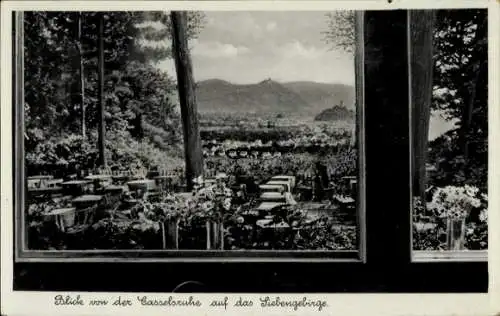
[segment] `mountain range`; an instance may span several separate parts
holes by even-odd
[[[317,115],[324,110],[342,104],[350,109],[354,109],[354,87],[342,84],[319,83],[306,81],[282,83],[269,79],[253,84],[236,84],[218,79],[209,79],[197,83],[196,92],[199,113],[232,113],[237,112],[242,113],[273,113]]]

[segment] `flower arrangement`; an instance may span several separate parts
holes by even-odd
[[[134,208],[137,214],[142,214],[138,216],[154,221],[159,221],[164,222],[173,219],[177,219],[183,216],[185,212],[184,202],[181,197],[168,194],[162,198],[159,202],[151,202],[145,199],[139,201],[139,202]]]
[[[441,218],[464,219],[468,216],[472,209],[481,207],[481,201],[478,195],[479,189],[468,185],[462,186],[464,187],[448,186],[441,188],[437,188],[432,197],[432,200],[427,205],[427,209],[433,211],[435,215]]]
[[[215,184],[204,181],[203,177],[201,176],[193,180],[194,184],[193,197],[187,200],[185,205],[190,215],[201,218],[221,222],[231,209],[233,192],[225,183],[223,175],[217,175]]]
[[[462,187],[450,186],[439,188],[435,188],[431,200],[426,205],[427,211],[430,216],[424,216],[425,210],[424,205],[419,198],[415,198],[413,206],[414,218],[414,228],[413,241],[415,250],[462,250],[467,249],[472,250],[487,249],[487,195],[480,193],[479,189],[470,185],[466,185]],[[430,222],[427,229],[419,231],[416,227],[417,223],[424,223]]]

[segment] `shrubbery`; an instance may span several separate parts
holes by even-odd
[[[85,139],[81,135],[70,134],[60,138],[53,138],[39,143],[31,150],[26,153],[26,165],[30,174],[50,173],[61,176],[70,172],[74,172],[77,168],[85,170],[90,169],[95,169],[98,155],[96,136],[92,135]],[[107,133],[106,143],[106,157],[109,168],[121,170],[129,170],[135,168],[149,168],[156,167],[162,170],[172,170],[178,168],[183,167],[184,162],[180,152],[175,150],[167,151],[162,150],[157,147],[147,139],[137,140],[131,137],[127,131],[115,132],[111,131]]]

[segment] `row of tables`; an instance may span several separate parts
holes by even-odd
[[[173,182],[173,176],[157,176],[152,179],[135,179],[129,180],[134,176],[120,175],[97,174],[99,175],[90,175],[82,179],[64,181],[61,179],[54,179],[49,175],[41,175],[28,177],[28,192],[31,197],[47,196],[54,197],[61,197],[65,196],[71,200],[71,207],[63,207],[50,210],[43,215],[50,221],[54,221],[61,231],[66,232],[82,229],[92,223],[97,207],[104,200],[104,196],[109,194],[114,195],[123,193],[127,188],[133,192],[141,191],[146,192],[153,191],[162,186],[164,182],[168,182],[167,185]]]
[[[63,207],[50,210],[44,214],[49,220],[54,221],[60,230],[64,232],[73,231],[75,227],[83,227],[92,223],[92,219],[99,204],[104,201],[104,196],[109,194],[114,195],[123,193],[125,191],[152,194],[160,188],[172,185],[176,177],[169,175],[157,175],[152,177],[152,179],[133,179],[133,176],[121,175],[98,174],[96,175],[90,175],[82,179],[66,181],[59,179],[54,180],[52,176],[48,175],[41,175],[28,177],[28,191],[32,197],[40,196],[48,196],[53,197],[66,195],[71,201],[71,207]],[[134,196],[124,201],[131,203],[137,200]],[[216,179],[209,178],[205,181],[209,183],[217,181]],[[227,175],[222,174],[217,176],[227,179]]]

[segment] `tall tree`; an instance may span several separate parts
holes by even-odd
[[[76,12],[50,12],[34,11],[26,12],[25,27],[25,85],[26,99],[25,109],[27,161],[37,165],[57,160],[67,163],[70,159],[61,159],[59,154],[50,149],[59,144],[66,148],[69,139],[79,142],[86,142],[85,147],[97,152],[100,114],[99,107],[98,34],[99,12],[82,11],[81,38],[78,33]],[[175,82],[170,74],[157,68],[155,62],[172,57],[170,17],[169,12],[106,12],[107,18],[103,34],[105,67],[104,72],[104,113],[106,129],[105,143],[107,163],[126,165],[134,161],[141,161],[148,165],[154,161],[168,161],[159,157],[159,151],[152,154],[144,152],[144,148],[154,149],[159,148],[169,155],[176,155],[180,141],[178,130],[180,120],[173,99],[175,91]],[[203,14],[199,12],[188,12],[188,36],[195,37],[203,23]],[[82,133],[81,90],[81,77],[76,73],[83,73],[85,121],[86,140],[80,137]],[[142,116],[143,139],[131,129],[138,116]],[[76,48],[75,43],[81,42],[82,55]],[[158,23],[155,19],[163,17],[165,21]],[[84,72],[79,71],[83,60]]]
[[[198,124],[198,115],[195,91],[195,85],[192,68],[192,64],[188,45],[186,27],[187,21],[186,12],[171,11],[172,35],[172,44],[177,75],[177,79],[182,121],[183,125],[186,171],[187,189],[191,190],[193,186],[193,180],[203,174],[203,159],[201,145],[201,141]]]
[[[106,165],[105,152],[105,119],[104,109],[105,105],[104,88],[104,69],[105,65],[104,54],[104,29],[105,13],[99,13],[98,34],[98,111],[99,115],[98,120],[98,143],[99,157],[98,164],[103,167],[107,166]]]
[[[429,96],[421,93],[428,93],[429,79],[432,83],[432,100],[430,108],[431,113],[442,116],[447,120],[456,122],[457,129],[449,132],[431,144],[431,155],[429,159],[436,163],[440,162],[444,174],[440,176],[443,183],[470,183],[486,185],[487,136],[487,10],[483,9],[434,10],[433,41],[433,74],[432,79],[423,75],[412,74],[414,102],[417,106],[413,124],[414,134],[419,137],[413,141],[418,148],[413,149],[419,156],[414,158],[414,166],[420,165],[414,172],[414,193],[422,192],[423,170],[427,150],[424,149],[430,123],[425,118],[429,116],[429,108],[423,105],[428,101],[421,103],[417,99],[428,100]],[[355,45],[353,33],[354,27],[354,14],[350,11],[336,11],[328,15],[328,27],[324,39],[334,47],[352,51]],[[411,43],[414,50],[422,50],[429,45],[429,37],[430,21],[425,18],[422,25],[412,22],[412,29],[416,36],[412,36]],[[412,63],[412,69],[421,69],[429,67],[423,64],[429,62],[428,58],[419,60],[415,58]],[[414,20],[424,16],[427,12],[410,11]],[[417,53],[411,56],[418,57]]]
[[[82,41],[82,19],[83,17],[82,12],[75,12],[72,17],[74,25],[73,46],[69,46],[70,54],[73,64],[73,73],[77,74],[78,80],[77,79],[74,85],[76,87],[74,88],[76,96],[71,99],[75,100],[75,104],[79,104],[80,109],[81,133],[84,138],[86,135],[86,129],[85,106],[85,84],[84,61],[84,55]]]
[[[487,148],[488,130],[487,110],[488,98],[487,13],[487,9],[469,9],[465,10],[441,10],[437,11],[434,58],[435,62],[434,75],[434,83],[433,110],[438,111],[445,119],[455,122],[456,128],[448,132],[432,142],[431,151],[431,158],[438,166],[438,177],[434,180],[440,183],[452,183],[460,186],[466,183],[476,185],[484,189],[487,187],[487,162],[488,152]]]
[[[426,179],[426,168],[429,132],[429,127],[432,99],[433,75],[433,37],[435,12],[432,10],[411,10],[409,13],[409,20],[411,36],[410,53],[411,103],[413,111],[412,110],[413,152],[412,156],[413,178],[413,194],[425,201]]]
[[[81,121],[82,136],[85,137],[86,135],[86,127],[85,104],[85,81],[83,53],[82,40],[82,22],[83,17],[82,12],[78,12],[77,15],[77,42],[76,40],[77,45],[79,61],[79,83],[80,99]]]

